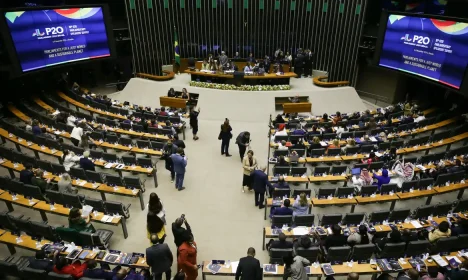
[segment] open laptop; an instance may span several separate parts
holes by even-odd
[[[299,155],[294,154],[290,154],[289,157],[290,162],[297,162],[299,159]]]
[[[354,176],[356,176],[360,175],[361,171],[361,168],[352,168],[351,170],[351,174]]]

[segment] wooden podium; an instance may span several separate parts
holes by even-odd
[[[303,102],[299,103],[284,103],[283,105],[283,109],[284,113],[297,113],[306,112],[310,113],[312,104],[309,102]]]
[[[160,105],[165,107],[178,108],[186,108],[187,99],[177,98],[173,97],[161,96],[160,99]]]

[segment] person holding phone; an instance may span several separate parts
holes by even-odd
[[[182,237],[183,242],[178,248],[179,255],[178,256],[178,269],[183,271],[186,275],[186,280],[193,280],[197,279],[199,266],[197,264],[197,245],[192,234],[185,232]]]
[[[191,228],[186,219],[184,214],[182,214],[182,216],[176,219],[174,223],[172,223],[172,231],[174,238],[174,242],[177,248],[180,247],[183,242],[183,237],[187,235],[193,235]],[[185,229],[183,226],[185,223]],[[177,253],[178,255],[178,250]]]

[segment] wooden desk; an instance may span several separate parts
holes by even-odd
[[[140,201],[140,205],[142,210],[144,210],[145,206],[143,198],[143,194],[141,190],[137,189],[131,190],[132,189],[127,189],[124,187],[119,186],[115,187],[109,186],[106,184],[101,184],[97,189],[101,194],[102,199],[106,201],[105,193],[131,197],[138,197]]]
[[[322,156],[320,157],[316,157],[318,158],[312,157],[306,157],[306,162],[309,163],[313,163],[330,162],[337,162],[342,160],[341,156]]]
[[[44,102],[39,98],[37,97],[33,97],[33,101],[41,107],[46,110],[50,113],[57,111],[55,109]]]
[[[70,209],[60,204],[54,204],[53,210],[50,204],[45,201],[40,201],[32,207],[33,209],[39,211],[41,215],[43,221],[47,222],[48,221],[46,213],[56,214],[67,217],[69,216]],[[125,240],[128,236],[128,234],[125,217],[114,216],[111,222],[104,222],[100,220],[106,215],[101,212],[92,212],[90,215],[92,223],[94,222],[116,226],[121,225],[123,233]]]
[[[330,205],[339,206],[352,205],[352,207],[350,211],[350,213],[354,213],[355,205],[358,203],[355,198],[339,198],[335,197],[331,199],[324,199],[312,198],[312,205],[318,207],[328,206]]]
[[[277,238],[278,236],[277,234],[273,234],[272,228],[270,227],[264,227],[263,230],[263,245],[262,247],[264,251],[265,249],[265,239],[268,238]],[[298,238],[302,235],[295,235],[292,229],[291,231],[284,230],[281,231],[286,235],[287,238]],[[310,227],[306,227],[307,230],[310,231]]]
[[[309,176],[309,181],[312,182],[336,182],[345,181],[347,180],[347,176],[335,175],[327,175],[325,176]]]
[[[458,196],[457,194],[457,199],[461,199],[463,195],[464,191],[468,186],[468,183],[464,183],[464,184],[459,183],[457,184],[452,184],[448,186],[436,187],[432,188],[439,194],[441,194],[455,191],[459,191]]]
[[[263,75],[245,75],[242,79],[242,84],[255,84],[262,79],[264,85],[267,81],[269,85],[289,85],[290,81],[290,78],[294,78],[298,75],[293,72],[284,72],[284,75],[276,75],[276,73],[267,74]],[[191,80],[193,81],[208,82],[225,83],[229,84],[234,82],[234,74],[215,73],[211,73],[195,71],[186,70],[183,72],[191,75]]]
[[[19,205],[25,207],[32,208],[35,204],[39,202],[39,200],[35,199],[28,199],[23,196],[24,195],[18,194],[14,197],[8,192],[4,191],[0,196],[0,200],[4,201],[7,206],[7,207],[10,212],[14,211],[13,204]]]
[[[405,193],[399,192],[395,194],[401,199],[399,200],[405,200],[409,199],[418,198],[428,197],[428,199],[426,201],[426,205],[429,205],[431,201],[433,195],[437,194],[437,192],[433,189],[429,190],[425,189],[427,190],[415,190],[412,192],[407,192]]]
[[[31,236],[25,235],[21,235],[21,238],[22,242],[17,243],[17,240],[18,236],[14,235],[10,232],[9,231],[5,231],[0,237],[0,243],[6,244],[9,250],[11,255],[15,254],[16,252],[15,246],[16,247],[33,251],[37,251],[41,250],[42,246],[46,244],[50,244],[54,242],[52,242],[45,239],[43,239],[40,241],[33,240]]]
[[[160,96],[160,106],[162,106],[174,108],[186,108],[186,104],[188,100],[188,99],[177,98],[175,97]]]
[[[376,194],[375,197],[370,197],[372,196],[367,197],[357,196],[354,198],[357,200],[358,204],[364,204],[380,202],[391,202],[391,205],[390,210],[393,210],[395,206],[397,200],[399,200],[399,198],[396,194],[390,195],[386,195]]]
[[[307,112],[311,112],[312,108],[312,104],[309,102],[304,102],[300,103],[284,103],[283,106],[283,111],[285,114],[288,113],[296,113]]]
[[[286,178],[284,178],[285,182],[298,183],[308,183],[309,181],[307,177],[302,177],[286,176]],[[273,176],[269,176],[268,178],[271,183],[273,179],[274,178],[276,178]],[[276,183],[275,181],[274,183]]]
[[[74,105],[77,109],[80,108],[87,111],[92,115],[95,113],[103,116],[110,117],[115,119],[124,120],[126,119],[126,117],[119,114],[115,114],[110,112],[101,110],[102,109],[97,109],[79,102],[71,98],[65,94],[61,92],[58,92],[58,95],[67,102],[67,106],[69,107],[69,103],[70,104]]]

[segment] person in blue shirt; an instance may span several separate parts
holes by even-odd
[[[39,122],[36,120],[34,120],[32,124],[32,132],[34,135],[38,135],[42,134],[42,131],[39,125]]]
[[[251,66],[249,62],[248,61],[244,69],[244,72],[252,72],[253,71]]]
[[[373,177],[373,178],[377,179],[377,184],[379,191],[383,184],[389,184],[390,180],[390,177],[388,175],[388,171],[387,169],[383,169],[382,171],[382,175],[380,176],[375,174],[374,172]]]
[[[185,187],[183,187],[183,183],[187,164],[187,157],[181,155],[185,152],[182,148],[178,148],[176,154],[173,154],[169,157],[172,159],[174,171],[175,171],[176,175],[175,187],[180,191],[185,189]]]
[[[265,174],[266,167],[263,166],[258,170],[253,171],[251,175],[252,188],[254,189],[255,195],[254,194],[255,202],[255,206],[259,206],[259,209],[263,209],[265,206],[263,203],[266,190],[267,186],[271,190],[272,186],[268,180],[268,177],[266,173]]]
[[[83,158],[80,158],[79,165],[80,163],[80,167],[86,171],[87,170],[91,171],[95,171],[95,164],[88,158],[90,154],[90,152],[89,151],[85,151],[83,154]]]
[[[34,174],[32,170],[32,165],[29,163],[25,163],[24,165],[25,169],[21,171],[20,172],[20,182],[24,183],[25,184],[32,184],[32,179],[34,176]]]
[[[285,199],[282,206],[280,207],[273,208],[271,211],[271,215],[293,215],[293,209],[290,208],[290,201],[289,199]]]

